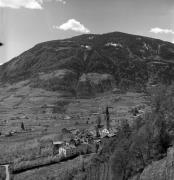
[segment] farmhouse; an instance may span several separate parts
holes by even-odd
[[[109,135],[109,131],[106,129],[104,129],[100,131],[100,135],[102,138]]]
[[[59,150],[59,155],[65,157],[66,157],[67,151],[65,147],[60,147]]]
[[[59,149],[64,145],[64,142],[60,141],[54,141],[53,144],[53,153],[54,155],[59,153]]]

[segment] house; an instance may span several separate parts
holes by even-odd
[[[61,146],[62,147],[64,144],[64,142],[60,141],[54,141],[53,144],[53,154],[56,155],[54,154],[59,154],[59,150]]]
[[[106,129],[102,129],[104,130],[100,131],[100,134],[102,138],[109,135],[109,131]]]
[[[101,141],[101,139],[98,139],[94,140],[94,143],[100,143]]]
[[[90,133],[94,138],[96,135],[96,131],[95,130],[91,130]]]
[[[108,137],[113,137],[117,135],[114,133],[110,133],[109,132]]]
[[[66,157],[66,148],[64,147],[60,147],[59,150],[59,155],[65,157]]]

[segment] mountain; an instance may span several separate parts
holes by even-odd
[[[8,62],[0,66],[0,118],[1,150],[0,157],[2,164],[8,164],[12,163],[17,168],[26,169],[26,171],[19,171],[13,174],[15,179],[68,179],[68,178],[76,180],[123,179],[125,172],[127,177],[134,177],[129,180],[167,179],[173,179],[173,171],[171,166],[173,159],[173,147],[166,152],[161,154],[159,146],[158,134],[160,138],[170,139],[165,133],[167,128],[161,128],[161,124],[167,127],[173,138],[174,133],[172,120],[173,114],[172,98],[166,95],[163,86],[156,86],[155,93],[158,97],[152,96],[156,103],[151,102],[147,94],[143,93],[132,92],[122,93],[122,89],[130,88],[143,91],[148,84],[154,85],[160,82],[170,84],[174,78],[174,44],[156,39],[116,32],[101,35],[89,34],[78,36],[63,40],[58,40],[41,43]],[[90,131],[94,135],[96,131],[96,121],[101,116],[101,125],[106,127],[106,119],[105,112],[109,106],[111,127],[119,133],[111,138],[106,137],[101,140],[101,146],[98,153],[83,155],[83,153],[77,158],[74,157],[60,163],[54,163],[52,153],[54,152],[50,148],[50,140],[55,142],[60,141],[64,141],[64,135],[63,130],[82,132]],[[149,114],[150,108],[161,110],[160,114]],[[135,131],[131,131],[128,123],[133,124],[135,121]],[[171,120],[167,124],[162,121],[156,122],[160,118]],[[166,94],[172,92],[173,88],[166,90]],[[95,98],[82,98],[91,96]],[[5,172],[4,167],[0,171]],[[69,139],[69,132],[66,139]],[[163,135],[159,134],[162,130]],[[166,140],[161,142],[165,144]],[[159,129],[155,128],[159,125]],[[151,148],[149,151],[145,149]],[[107,91],[107,93],[100,93]]]
[[[50,90],[66,90],[74,92],[78,89],[85,91],[91,87],[88,86],[92,83],[92,91],[101,91],[107,89],[109,85],[103,86],[102,81],[106,82],[108,80],[105,76],[109,77],[110,85],[114,83],[121,86],[142,88],[149,81],[153,83],[157,81],[162,81],[166,83],[170,83],[174,76],[174,44],[156,39],[118,32],[109,33],[100,35],[90,34],[86,34],[63,40],[57,40],[41,43],[11,60],[0,67],[0,77],[1,81],[10,82],[17,82],[26,79],[30,79],[31,83],[34,87],[43,87]],[[103,75],[101,79],[101,74]]]

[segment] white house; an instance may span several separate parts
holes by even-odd
[[[66,157],[66,148],[62,147],[60,147],[59,150],[59,155],[62,156]]]
[[[59,149],[63,146],[64,142],[60,141],[54,141],[53,144],[53,153],[55,154],[59,154]]]
[[[109,131],[107,129],[103,129],[100,133],[101,137],[104,137],[109,135]]]

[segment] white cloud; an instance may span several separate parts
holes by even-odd
[[[91,31],[88,29],[82,24],[78,21],[74,19],[69,19],[67,22],[59,26],[53,26],[53,28],[54,28],[66,31],[69,30],[70,30],[82,33],[88,33]]]
[[[171,29],[163,29],[157,27],[153,28],[149,31],[156,34],[160,33],[161,34],[174,34],[174,31]]]
[[[6,7],[13,8],[17,9],[22,7],[30,9],[42,9],[42,6],[41,6],[43,2],[43,0],[0,0],[0,7]]]
[[[33,9],[43,9],[43,3],[46,2],[50,2],[54,0],[0,0],[0,7],[4,7],[3,8],[5,7],[17,9],[24,7],[22,8]],[[66,1],[64,0],[56,0],[56,2],[60,2],[61,3],[66,4]]]
[[[62,2],[60,3],[66,4],[66,1],[64,0],[55,0],[58,2]]]

